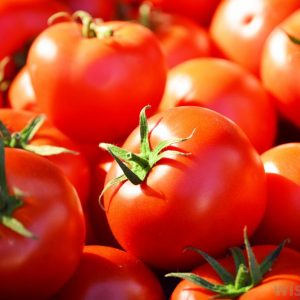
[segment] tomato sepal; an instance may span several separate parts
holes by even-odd
[[[22,196],[22,192],[16,188],[13,189],[14,193],[9,195],[6,178],[5,169],[5,160],[4,147],[4,143],[2,139],[0,139],[0,223],[4,226],[8,228],[26,238],[31,238],[35,239],[37,237],[33,233],[26,228],[21,222],[12,216],[12,215],[16,209],[20,208],[23,204]]]
[[[45,120],[45,115],[39,115],[34,118],[20,131],[15,132],[11,133],[1,120],[0,123],[0,135],[3,140],[5,148],[6,147],[23,149],[41,156],[47,156],[56,155],[64,153],[68,153],[76,155],[78,152],[61,147],[54,146],[50,145],[33,145],[29,144],[29,143],[43,124]]]
[[[276,249],[266,256],[260,265],[257,261],[255,255],[251,247],[247,234],[246,227],[244,230],[244,242],[248,261],[246,264],[246,259],[241,249],[236,247],[230,249],[235,265],[236,273],[235,278],[216,260],[203,251],[189,246],[186,250],[192,250],[202,256],[218,275],[224,284],[214,284],[194,273],[182,272],[172,272],[165,275],[165,277],[174,277],[187,280],[212,292],[217,294],[211,298],[214,299],[233,299],[244,294],[256,286],[263,280],[263,276],[270,270],[275,261],[279,256],[287,241],[283,241]]]
[[[123,171],[123,175],[120,176],[109,181],[105,186],[100,195],[99,200],[106,190],[111,187],[128,179],[132,184],[137,185],[145,181],[148,174],[157,162],[164,158],[170,157],[170,155],[182,155],[187,156],[191,154],[185,152],[173,150],[165,150],[170,146],[180,143],[192,138],[195,130],[194,129],[190,136],[183,138],[175,138],[160,142],[152,151],[149,140],[149,130],[146,115],[146,110],[150,108],[150,105],[146,105],[141,111],[139,120],[140,134],[140,153],[136,154],[121,148],[112,144],[100,143],[99,147],[109,152]]]

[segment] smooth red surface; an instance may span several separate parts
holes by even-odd
[[[213,255],[219,255],[229,247],[243,243],[242,230],[246,224],[251,235],[263,216],[266,202],[265,174],[259,156],[242,131],[235,124],[216,112],[201,107],[177,107],[149,118],[150,142],[152,150],[163,140],[190,136],[195,129],[193,136],[189,140],[176,144],[172,148],[191,154],[187,156],[173,155],[157,163],[149,173],[145,181],[139,185],[134,185],[127,181],[110,188],[104,193],[104,204],[111,229],[117,240],[123,248],[151,266],[164,269],[190,268],[202,260],[199,256],[184,250],[187,246],[197,247]],[[139,132],[136,128],[124,143],[122,148],[139,153]],[[115,161],[106,176],[107,181],[122,174]]]
[[[241,127],[257,150],[260,153],[272,147],[277,131],[277,118],[275,110],[275,106],[260,82],[250,73],[236,64],[223,59],[209,58],[200,58],[185,62],[175,67],[169,71],[167,81],[165,92],[159,107],[160,111],[177,106],[181,106],[192,105],[205,107],[216,111],[231,119]]]
[[[262,81],[266,88],[275,98],[278,109],[283,116],[300,128],[300,117],[299,113],[300,107],[300,90],[298,82],[300,77],[300,45],[295,44],[288,38],[287,33],[299,39],[300,35],[300,9],[299,9],[277,27],[274,30],[270,35],[265,44],[262,57],[261,74]]]
[[[297,0],[253,0],[249,1],[239,0],[225,0],[220,3],[213,17],[210,28],[210,32],[213,40],[225,57],[241,65],[256,75],[259,75],[260,65],[263,46],[268,36],[275,26],[276,26],[297,9],[300,8],[300,2]]]
[[[267,175],[267,185],[268,197],[267,208],[263,219],[255,235],[254,241],[260,243],[279,243],[286,238],[290,240],[289,246],[294,248],[299,251],[300,249],[300,234],[298,229],[300,225],[299,217],[300,213],[300,143],[286,143],[273,148],[262,154],[262,158]]]
[[[165,299],[162,289],[158,280],[146,265],[129,254],[121,250],[109,247],[90,245],[92,246],[85,246],[82,258],[79,266],[74,275],[68,283],[55,298],[55,300],[61,299],[62,300],[70,299],[77,300],[93,300],[97,299],[114,300],[161,300]]]
[[[25,227],[35,235],[36,239],[25,238],[0,224],[0,253],[1,257],[0,264],[1,298],[6,299],[47,299],[66,283],[76,269],[82,254],[85,236],[85,230],[82,210],[79,199],[73,187],[60,170],[46,159],[23,150],[7,148],[5,154],[6,175],[10,192],[16,189],[22,192],[23,205],[14,211],[13,217],[20,221]]]
[[[94,38],[82,38],[80,25],[70,22],[61,23],[51,27],[40,35],[35,41],[29,53],[27,64],[39,105],[54,125],[66,134],[77,140],[88,143],[110,142],[119,140],[127,135],[135,127],[136,119],[132,116],[137,116],[143,106],[150,104],[153,108],[157,107],[162,95],[166,78],[166,68],[165,61],[158,42],[154,34],[143,26],[129,22],[117,22],[100,23],[98,30],[113,30],[113,36]]]

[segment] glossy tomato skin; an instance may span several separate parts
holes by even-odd
[[[79,266],[74,275],[68,283],[55,298],[55,300],[63,300],[67,299],[82,300],[104,299],[107,300],[141,300],[161,300],[165,299],[159,282],[149,268],[140,261],[124,251],[110,247],[90,245],[91,246],[85,246],[82,258]]]
[[[300,36],[300,23],[299,19],[300,13],[300,8],[273,30],[266,42],[263,50],[261,70],[261,78],[266,88],[275,98],[278,109],[283,116],[299,128],[300,124],[299,110],[300,108],[300,90],[297,82],[300,75],[299,69],[300,65],[300,46],[292,42],[287,35],[287,33],[297,38]]]
[[[156,25],[154,19],[154,32],[160,42],[164,54],[165,54],[168,67],[171,68],[182,62],[192,58],[209,56],[211,53],[211,47],[210,38],[206,30],[195,22],[183,16],[172,14],[162,14],[158,17],[159,19]]]
[[[216,111],[224,115],[232,120],[241,127],[248,137],[259,153],[261,153],[273,146],[277,130],[277,117],[274,104],[262,85],[253,75],[238,65],[227,60],[214,58],[200,58],[187,61],[171,69],[168,74],[167,82],[165,92],[159,107],[160,111],[177,106],[193,105],[198,106],[202,106]]]
[[[0,56],[0,60],[6,56],[10,56],[19,51],[42,31],[47,27],[47,21],[50,16],[59,11],[68,11],[64,5],[54,0],[41,1],[39,0],[3,0],[0,4],[0,33],[1,39],[6,42],[1,43]]]
[[[75,270],[81,257],[84,243],[85,231],[82,209],[77,195],[73,187],[57,167],[44,158],[20,149],[6,148],[5,153],[5,159],[6,173],[9,190],[16,188],[22,192],[24,204],[13,213],[13,217],[20,221],[23,225],[35,235],[35,239],[23,237],[0,224],[1,239],[0,244],[0,276],[1,284],[0,288],[1,298],[6,299],[47,299],[66,283]]]
[[[160,100],[164,89],[166,77],[166,64],[158,42],[153,33],[144,26],[128,22],[115,21],[99,24],[99,30],[113,30],[112,36],[87,39],[82,37],[81,28],[77,23],[67,22],[55,25],[44,31],[35,41],[30,50],[27,64],[39,105],[56,127],[73,138],[88,143],[98,143],[102,141],[116,141],[127,135],[135,126],[135,120],[132,116],[137,115],[143,106],[150,104],[155,108]],[[138,83],[134,80],[138,79]]]
[[[242,0],[225,0],[220,3],[213,17],[210,28],[210,32],[213,40],[225,57],[239,64],[258,76],[259,76],[260,65],[263,46],[268,36],[274,28],[294,11],[300,7],[300,2],[297,0],[288,0],[284,1],[278,0],[254,0],[246,2]]]
[[[78,154],[65,153],[54,155],[46,156],[46,158],[57,166],[67,177],[74,186],[80,199],[82,206],[85,206],[89,195],[90,187],[90,167],[84,155],[80,153],[80,147],[47,121],[46,121],[31,140],[30,144],[37,145],[49,145],[62,147],[78,152]],[[11,109],[0,109],[0,119],[8,128],[11,132],[20,131],[34,118],[39,115],[37,113],[26,111],[18,111]]]
[[[262,158],[267,175],[267,183],[268,199],[266,211],[263,219],[253,238],[256,243],[271,243],[275,244],[280,242],[285,239],[290,239],[289,246],[294,248],[299,251],[300,249],[300,242],[299,225],[299,220],[300,210],[299,206],[300,188],[300,143],[287,143],[275,147],[262,154]]]
[[[294,300],[299,299],[300,291],[299,292],[300,280],[300,253],[291,249],[285,248],[277,259],[269,272],[267,272],[263,280],[260,284],[236,299],[243,300]],[[183,280],[176,286],[169,300],[207,300],[216,295],[192,283],[185,280]],[[221,284],[220,278],[218,276],[208,264],[203,264],[192,271],[205,279],[217,284]],[[273,250],[274,250],[276,246],[263,245],[259,246],[254,246],[253,250],[257,258],[259,263]],[[218,260],[228,271],[234,274],[234,263],[232,257],[227,257]]]
[[[166,269],[189,268],[200,262],[199,256],[184,250],[187,246],[198,247],[213,255],[220,255],[228,246],[242,243],[242,229],[247,224],[251,235],[261,219],[265,208],[266,197],[265,186],[265,176],[259,156],[241,130],[231,121],[219,114],[210,110],[198,107],[177,107],[156,115],[149,119],[150,137],[150,143],[153,150],[161,140],[183,137],[187,137],[195,130],[193,136],[187,141],[178,144],[175,148],[191,154],[187,156],[177,155],[161,161],[153,167],[146,179],[141,185],[134,185],[127,181],[107,190],[104,195],[104,203],[109,223],[113,233],[122,247],[148,264],[157,268]],[[124,143],[123,148],[132,151],[138,152],[139,133],[136,128]],[[121,175],[120,170],[114,162],[106,177],[107,181]]]
[[[41,110],[37,107],[37,102],[34,90],[33,89],[31,81],[30,76],[26,67],[23,67],[14,78],[11,83],[8,92],[7,100],[10,107],[17,110],[26,110],[38,112]]]

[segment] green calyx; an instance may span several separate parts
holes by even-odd
[[[286,242],[281,243],[277,248],[264,258],[263,262],[259,265],[257,261],[248,239],[246,229],[244,231],[244,240],[247,257],[246,259],[241,249],[236,247],[230,249],[234,261],[236,273],[235,277],[230,273],[217,261],[213,258],[200,250],[193,248],[187,248],[194,251],[201,255],[210,265],[216,272],[223,282],[223,284],[215,284],[208,281],[193,273],[171,273],[164,275],[167,277],[176,277],[190,281],[216,294],[212,299],[234,299],[249,291],[251,289],[257,285],[262,281],[264,275],[269,271],[281,252]]]
[[[15,210],[23,205],[22,196],[22,192],[15,188],[13,195],[9,194],[7,186],[5,170],[5,160],[4,147],[4,143],[2,139],[0,139],[0,223],[4,226],[21,235],[27,238],[35,238],[34,234],[25,228],[24,225],[12,216]]]
[[[149,139],[149,130],[146,115],[146,110],[150,108],[150,106],[145,106],[140,113],[140,153],[136,154],[111,144],[101,143],[98,145],[109,152],[123,171],[124,174],[108,182],[102,191],[100,197],[101,198],[104,192],[112,186],[128,179],[132,184],[137,185],[142,183],[145,179],[150,171],[157,162],[172,155],[182,155],[186,156],[191,154],[180,151],[172,150],[167,150],[168,147],[175,144],[186,141],[192,137],[193,133],[188,137],[184,138],[176,138],[160,142],[155,149],[151,150]]]
[[[63,153],[79,154],[77,152],[61,147],[54,146],[48,145],[30,145],[29,143],[43,124],[45,120],[45,116],[39,115],[32,120],[20,131],[11,133],[1,120],[0,123],[0,138],[3,142],[5,147],[18,148],[26,150],[42,156],[46,156],[55,155]]]
[[[71,15],[69,13],[63,12],[58,12],[52,15],[48,20],[48,25],[52,25],[54,23],[58,20],[62,20],[78,22],[78,23],[82,24],[82,29],[81,33],[84,38],[101,38],[110,37],[114,35],[114,32],[111,27],[104,28],[100,27],[99,28],[99,23],[103,23],[103,20],[99,18],[94,18],[87,12],[82,10],[78,10]]]
[[[64,19],[64,20],[77,22],[81,24],[82,26],[81,33],[83,37],[88,39],[95,38],[103,38],[110,37],[114,35],[114,30],[110,27],[99,26],[103,21],[104,20],[97,18],[93,18],[88,12],[81,10],[77,10],[79,11],[76,11],[71,15],[65,12],[60,12],[56,13],[53,15],[48,19],[48,23],[49,25],[53,24],[56,20],[60,19]]]

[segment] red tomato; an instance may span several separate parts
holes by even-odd
[[[202,58],[188,61],[177,66],[169,71],[165,92],[159,107],[160,111],[176,106],[182,106],[191,105],[202,106],[216,111],[228,117],[240,126],[244,131],[259,153],[268,149],[273,145],[276,134],[277,124],[277,120],[274,106],[260,82],[250,73],[234,63],[222,59],[210,58]]]
[[[98,143],[102,141],[116,141],[127,135],[135,126],[133,115],[138,115],[141,108],[147,104],[157,107],[162,95],[165,84],[166,74],[166,68],[165,61],[158,42],[154,34],[143,26],[129,22],[116,21],[95,25],[98,37],[94,38],[84,38],[81,32],[82,26],[73,22],[66,22],[52,26],[43,32],[35,41],[30,50],[27,64],[39,105],[49,118],[52,123],[62,131],[75,139],[89,143]]]
[[[21,194],[22,205],[13,211],[12,217],[22,223],[36,238],[27,238],[0,224],[0,259],[0,291],[2,299],[47,299],[61,288],[72,275],[78,264],[82,254],[85,233],[84,222],[81,206],[73,187],[59,169],[47,160],[29,152],[19,149],[5,148],[5,163],[8,188],[12,194],[16,188]],[[3,206],[1,206],[1,217],[5,212]],[[0,201],[3,205],[3,196]]]
[[[47,159],[59,167],[61,170],[68,178],[75,187],[83,206],[85,206],[90,188],[90,171],[88,162],[82,154],[63,153],[61,154],[46,156]],[[58,130],[53,126],[47,122],[45,122],[30,142],[31,145],[49,145],[63,147],[67,149],[79,152],[79,146]],[[10,109],[0,109],[0,119],[8,128],[12,133],[23,129],[33,118],[37,117],[37,113],[22,111],[17,111]]]
[[[41,1],[35,0],[1,0],[0,5],[0,34],[2,42],[0,49],[0,60],[7,56],[12,55],[19,51],[44,29],[47,27],[47,19],[53,14],[60,11],[67,11],[66,7],[54,0]]]
[[[292,122],[298,127],[300,127],[300,117],[299,113],[300,107],[300,91],[298,81],[300,74],[300,46],[290,40],[287,33],[298,38],[300,37],[300,23],[299,19],[300,15],[300,10],[299,9],[273,30],[265,44],[262,57],[261,73],[262,81],[265,86],[275,98],[278,109],[283,116]]]
[[[285,239],[289,238],[291,247],[300,250],[300,233],[298,229],[300,225],[299,217],[300,213],[299,201],[300,195],[300,143],[287,143],[275,147],[262,154],[262,158],[267,176],[267,185],[268,197],[267,208],[262,222],[256,232],[254,239],[255,242],[264,243],[277,243]],[[280,217],[280,222],[278,221]]]
[[[151,271],[143,263],[124,251],[110,247],[98,246],[85,246],[82,258],[79,266],[74,275],[68,283],[55,298],[56,300],[60,299],[85,300],[103,299],[108,300],[142,300],[164,300],[163,292],[159,282]]]
[[[249,1],[239,0],[224,0],[218,7],[211,22],[210,32],[213,40],[225,57],[241,65],[256,75],[259,75],[259,71],[262,51],[264,43],[273,28],[277,25],[294,11],[300,7],[300,2],[297,0],[253,0]]]
[[[18,110],[26,110],[38,112],[41,110],[37,106],[37,102],[34,90],[33,89],[30,77],[27,68],[23,67],[13,80],[10,85],[8,92],[8,102],[11,108]]]
[[[233,299],[246,300],[295,300],[299,299],[300,293],[300,253],[287,248],[282,250],[279,257],[270,270],[263,279],[261,283],[240,296]],[[171,300],[188,300],[186,299],[201,300],[211,299],[215,294],[187,280],[182,280],[175,289],[170,299]],[[217,284],[221,284],[222,282],[216,272],[212,269],[210,265],[207,263],[193,270],[194,273],[211,282]],[[254,246],[253,250],[257,258],[258,262],[260,262],[276,247],[263,245],[264,246]],[[230,273],[234,274],[234,263],[232,257],[227,257],[218,260]]]
[[[242,243],[243,238],[241,232],[246,224],[249,229],[250,234],[255,230],[263,215],[266,201],[265,173],[259,156],[240,128],[219,113],[201,107],[177,107],[155,115],[149,119],[149,136],[151,149],[155,149],[160,142],[169,139],[187,137],[194,131],[193,137],[170,148],[191,154],[187,155],[171,155],[155,164],[141,184],[135,185],[127,180],[108,189],[104,194],[104,205],[112,232],[122,247],[146,263],[157,268],[168,269],[187,268],[199,263],[199,256],[194,253],[182,251],[188,246],[194,246],[214,255],[219,255],[230,246]],[[136,128],[125,142],[123,148],[129,151],[138,152],[140,133]],[[114,161],[106,177],[107,182],[123,174]]]
[[[182,62],[192,58],[199,57],[209,56],[211,51],[210,40],[207,31],[195,22],[184,17],[177,15],[158,13],[153,14],[152,20],[150,20],[153,31],[159,40],[164,54],[165,54],[168,67],[170,68]]]

